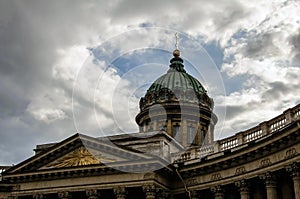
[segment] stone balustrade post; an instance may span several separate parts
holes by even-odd
[[[286,124],[288,124],[292,122],[293,121],[292,110],[293,109],[289,109],[284,112],[284,113],[286,121]]]
[[[294,187],[294,191],[295,199],[300,199],[300,171],[299,167],[300,169],[299,163],[296,163],[296,162],[286,167],[287,172],[292,176]]]
[[[269,129],[268,124],[267,122],[263,122],[259,124],[260,127],[262,131],[262,134],[263,136],[268,134],[269,133]]]
[[[117,187],[113,189],[114,194],[116,195],[116,199],[125,199],[127,194],[126,188],[124,187]]]
[[[97,189],[90,189],[86,190],[86,195],[88,199],[99,199],[100,194],[99,193]]]
[[[238,188],[240,193],[241,199],[250,199],[250,194],[249,187],[246,181],[247,180],[241,180],[236,182],[235,181],[235,186]]]
[[[244,141],[244,137],[243,132],[239,132],[237,135],[238,143],[238,145],[242,145]]]
[[[155,199],[156,195],[156,189],[154,184],[148,184],[143,186],[143,190],[145,193],[146,199]]]
[[[264,181],[266,189],[267,195],[267,199],[277,199],[277,188],[275,175],[269,172],[266,173],[260,176],[260,179]]]
[[[214,147],[214,151],[215,153],[221,151],[220,141],[216,141]]]
[[[224,191],[222,187],[218,185],[219,186],[212,187],[211,190],[213,192],[214,196],[215,199],[224,199]]]

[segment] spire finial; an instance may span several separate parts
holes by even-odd
[[[175,57],[179,57],[180,56],[180,52],[178,48],[179,39],[178,34],[178,32],[176,32],[175,35],[176,41],[175,46],[176,48],[173,52],[173,56]]]
[[[178,41],[179,37],[178,36],[178,32],[176,32],[175,35],[176,41],[175,46],[178,51]]]

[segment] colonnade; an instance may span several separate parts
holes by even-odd
[[[259,178],[263,183],[265,186],[266,198],[269,199],[277,199],[278,197],[278,183],[277,178],[275,173],[269,172],[267,172],[259,176]],[[300,177],[299,164],[297,163],[292,163],[285,168],[287,174],[289,174],[292,179],[293,183],[293,188],[295,199],[300,199]],[[250,199],[251,193],[248,181],[244,179],[243,180],[237,181],[234,183],[238,190],[240,195],[240,199]],[[218,185],[211,188],[211,192],[213,193],[214,197],[214,199],[225,199],[225,192],[224,188],[220,185]],[[191,199],[195,199],[197,198],[193,198]],[[202,197],[197,197],[200,198]]]
[[[109,190],[111,194],[108,198],[117,199],[143,198],[146,199],[194,199],[204,198],[215,199],[224,199],[228,198],[241,199],[249,199],[254,197],[253,183],[264,185],[260,190],[256,190],[260,196],[261,199],[277,199],[283,182],[279,182],[278,172],[267,172],[249,179],[242,179],[237,181],[233,181],[230,185],[236,192],[234,197],[227,195],[233,190],[228,190],[229,185],[216,184],[215,186],[201,190],[189,190],[187,194],[174,194],[170,191],[165,190],[153,183],[148,184],[144,184],[134,189],[123,186],[116,186]],[[282,169],[280,175],[286,175],[290,185],[291,195],[293,195],[295,199],[300,199],[300,178],[299,163],[295,162]],[[43,199],[52,198],[65,199],[78,198],[74,192],[62,191],[50,196],[42,193],[34,193],[33,195],[16,197],[17,196],[8,197],[8,199],[23,198]],[[107,199],[107,196],[101,195],[106,191],[99,189],[87,189],[85,190],[81,190],[82,197],[89,199],[100,199],[104,198]],[[204,196],[202,195],[205,190],[207,191],[209,192],[209,196]],[[131,195],[127,191],[131,189]],[[135,191],[139,193],[135,196]]]

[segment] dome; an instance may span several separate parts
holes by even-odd
[[[207,92],[200,82],[195,78],[187,73],[184,68],[183,61],[180,57],[180,52],[177,48],[173,53],[173,57],[170,61],[170,67],[166,74],[163,75],[154,81],[147,91],[144,97],[140,98],[140,111],[136,117],[136,121],[139,126],[140,132],[149,132],[157,130],[162,130],[175,139],[180,144],[185,147],[200,145],[213,142],[213,131],[214,127],[217,122],[217,118],[213,111],[213,101],[207,94]]]
[[[170,60],[170,67],[166,74],[163,75],[153,82],[147,91],[144,98],[141,99],[140,104],[140,108],[141,110],[149,105],[156,103],[161,103],[173,101],[187,102],[191,103],[200,104],[205,107],[212,109],[213,104],[212,99],[208,98],[207,92],[200,82],[195,78],[187,73],[184,68],[183,61],[179,56],[176,56]]]
[[[180,72],[172,68],[170,68],[167,73],[158,78],[150,87],[147,91],[147,93],[154,92],[159,92],[163,89],[176,90],[181,90],[184,92],[189,91],[193,91],[198,94],[202,94],[206,93],[206,91],[200,82],[192,76],[185,72]]]

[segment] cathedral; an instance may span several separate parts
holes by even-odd
[[[186,71],[179,50],[175,49],[171,58],[168,71],[152,83],[140,101],[139,106],[140,110],[135,119],[140,132],[129,134],[124,134],[102,137],[93,137],[81,134],[76,134],[57,143],[38,145],[34,149],[35,155],[16,165],[9,167],[0,167],[0,199],[143,199],[283,199],[300,199],[300,104],[285,111],[280,115],[268,121],[263,121],[258,125],[229,137],[218,140],[214,140],[214,128],[218,121],[217,116],[213,113],[214,102],[200,82]]]

